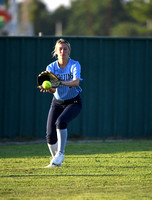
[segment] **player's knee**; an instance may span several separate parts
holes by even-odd
[[[56,122],[56,128],[59,129],[66,129],[67,127],[67,123],[64,121],[60,119],[59,118]]]
[[[47,133],[46,138],[48,144],[52,144],[52,145],[56,143],[57,141],[57,136],[53,136],[49,134],[48,135]]]

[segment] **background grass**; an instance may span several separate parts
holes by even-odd
[[[152,199],[152,141],[142,141],[138,142],[109,142],[73,143],[68,143],[66,147],[66,157],[62,168],[52,168],[46,169],[43,167],[49,164],[49,157],[50,155],[46,144],[14,145],[6,145],[0,146],[0,199],[25,199],[64,199],[68,200],[79,199],[83,200],[92,199],[121,200],[131,200],[129,199],[138,200],[147,200]]]

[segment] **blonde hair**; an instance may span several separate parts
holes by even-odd
[[[62,39],[57,40],[57,42],[56,43],[53,51],[52,54],[53,57],[56,57],[57,54],[56,53],[57,45],[60,44],[66,44],[68,46],[70,53],[69,51],[69,56],[71,51],[71,46],[69,42],[67,40],[60,38]]]

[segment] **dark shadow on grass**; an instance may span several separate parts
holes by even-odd
[[[30,175],[26,174],[28,175],[4,175],[0,176],[0,178],[12,178],[10,177],[14,178],[29,177],[103,177],[112,176],[116,177],[114,176],[118,177],[121,176],[125,176],[127,175],[115,174],[101,174],[95,175],[91,174],[93,175],[84,174],[80,175],[76,174],[67,175],[69,174],[62,175],[64,174],[60,175]]]

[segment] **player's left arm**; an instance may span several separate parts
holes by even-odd
[[[61,85],[72,87],[76,87],[79,86],[80,81],[81,80],[76,78],[70,81],[61,81]]]
[[[68,81],[61,81],[61,85],[72,87],[78,87],[81,79],[80,77],[81,71],[81,67],[78,61],[73,65],[71,71],[72,69],[73,79],[74,80]]]

